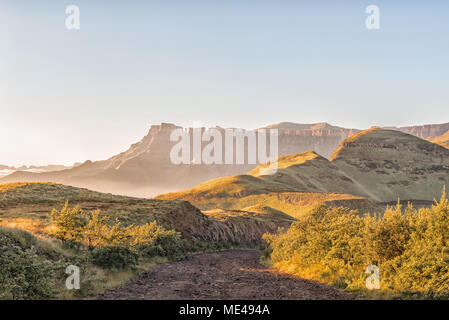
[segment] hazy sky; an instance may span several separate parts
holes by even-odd
[[[124,150],[146,134],[151,124],[171,122],[187,126],[196,120],[208,125],[215,125],[252,128],[282,121],[305,123],[324,121],[347,127],[365,128],[375,125],[405,125],[449,122],[449,0],[375,0],[288,1],[240,0],[118,1],[94,0],[47,1],[31,0],[0,0],[0,163],[9,165],[54,163],[69,164],[78,161],[103,159]],[[65,7],[71,4],[79,5],[81,15],[81,30],[70,31],[65,28]],[[372,4],[380,6],[381,30],[366,30],[365,25],[365,8]]]

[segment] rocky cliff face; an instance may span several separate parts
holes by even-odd
[[[284,122],[266,127],[267,128],[275,128],[279,130],[279,156],[282,156],[301,153],[312,150],[324,157],[329,159],[329,157],[341,141],[361,131],[360,130],[354,129],[349,129],[333,126],[326,123],[320,123],[309,125]]]
[[[410,134],[424,139],[430,137],[439,136],[443,134],[449,130],[449,123],[446,123],[442,124],[430,124],[426,125],[414,126],[395,128],[391,128],[391,129],[398,130],[402,132]]]

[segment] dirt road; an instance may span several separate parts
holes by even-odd
[[[349,295],[333,288],[316,282],[293,277],[268,268],[259,262],[260,251],[254,250],[231,250],[215,253],[207,253],[192,255],[181,261],[161,264],[156,266],[147,272],[130,281],[123,286],[98,297],[100,299],[159,299],[164,300],[169,299],[248,299],[252,300],[263,299],[353,299]]]

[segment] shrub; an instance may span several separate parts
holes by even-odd
[[[85,216],[78,206],[71,208],[68,207],[68,202],[66,202],[64,206],[61,210],[53,209],[50,214],[50,218],[53,225],[56,229],[51,234],[63,242],[68,244],[73,245],[78,241],[83,240],[83,235],[84,229],[87,223]]]
[[[343,286],[348,286],[346,279],[350,275],[362,273],[361,267],[363,259],[361,252],[363,247],[361,230],[362,222],[356,211],[343,208],[326,209],[323,205],[313,210],[311,214],[293,224],[287,232],[278,236],[268,236],[264,238],[270,243],[272,261],[278,266],[303,277],[318,279]]]
[[[53,210],[51,214],[52,223],[55,228],[54,235],[65,242],[71,241],[70,243],[83,240],[91,250],[104,247],[119,247],[128,249],[139,253],[145,257],[153,257],[157,255],[161,256],[174,257],[184,254],[187,250],[186,242],[182,240],[179,233],[173,230],[167,230],[161,226],[155,221],[141,225],[131,225],[125,226],[117,220],[111,222],[108,217],[102,216],[99,210],[89,213],[84,213],[77,207],[70,209],[67,203],[61,211]]]
[[[377,265],[380,270],[381,289],[388,291],[391,290],[405,294],[417,293],[421,296],[436,298],[449,297],[449,203],[444,192],[441,200],[430,208],[416,210],[410,205],[403,210],[401,205],[391,208],[387,208],[383,216],[368,216],[360,217],[357,212],[342,208],[327,208],[323,206],[317,207],[308,215],[293,223],[287,232],[276,235],[265,235],[264,237],[268,244],[267,252],[275,266],[285,271],[304,277],[318,280],[354,290],[364,290],[366,275],[364,271],[368,265]]]
[[[444,194],[441,200],[430,208],[422,209],[419,212],[411,221],[412,229],[409,240],[402,255],[397,256],[394,260],[385,265],[390,276],[388,280],[392,288],[399,287],[408,292],[419,292],[431,298],[445,298],[449,297],[449,202]]]
[[[52,268],[50,263],[37,255],[33,249],[29,248],[23,247],[21,241],[33,243],[30,237],[32,236],[24,232],[20,233],[22,236],[16,236],[11,232],[0,229],[0,290],[0,299],[49,299],[55,297],[55,292],[53,291]],[[24,233],[28,236],[23,237]]]
[[[103,247],[101,248],[97,248],[91,253],[92,261],[95,265],[99,266],[106,269],[123,269],[123,268],[136,266],[138,262],[138,255],[134,252],[127,248],[123,247]]]

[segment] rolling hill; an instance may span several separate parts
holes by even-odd
[[[341,170],[326,159],[313,152],[282,157],[278,158],[278,171],[273,175],[259,175],[266,165],[260,165],[246,175],[218,178],[199,185],[189,190],[161,195],[156,198],[163,199],[182,199],[190,202],[202,210],[209,210],[217,208],[228,210],[246,210],[251,207],[254,212],[263,208],[265,210],[276,210],[297,218],[308,212],[319,203],[326,203],[333,206],[344,205],[349,207],[362,209],[371,212],[381,208],[366,198],[352,195],[347,193],[362,193],[358,188],[357,183],[348,178]]]
[[[375,201],[382,202],[391,202],[398,199],[405,200],[424,200],[431,201],[439,198],[444,185],[449,185],[449,150],[438,145],[405,133],[389,130],[383,130],[375,128],[362,132],[347,139],[335,150],[330,160],[352,179],[364,187],[364,195]]]
[[[344,200],[347,206],[369,211],[378,210],[380,204],[394,202],[399,198],[404,201],[428,202],[440,196],[444,185],[449,183],[449,150],[411,135],[395,130],[373,128],[357,134],[343,141],[328,160],[313,152],[281,157],[277,160],[279,170],[273,175],[260,174],[267,165],[260,165],[246,175],[220,178],[199,185],[189,190],[159,196],[160,199],[180,199],[187,200],[202,209],[220,208],[225,209],[242,209],[249,206],[264,205],[296,217],[300,215],[308,208],[320,202],[337,203]]]

